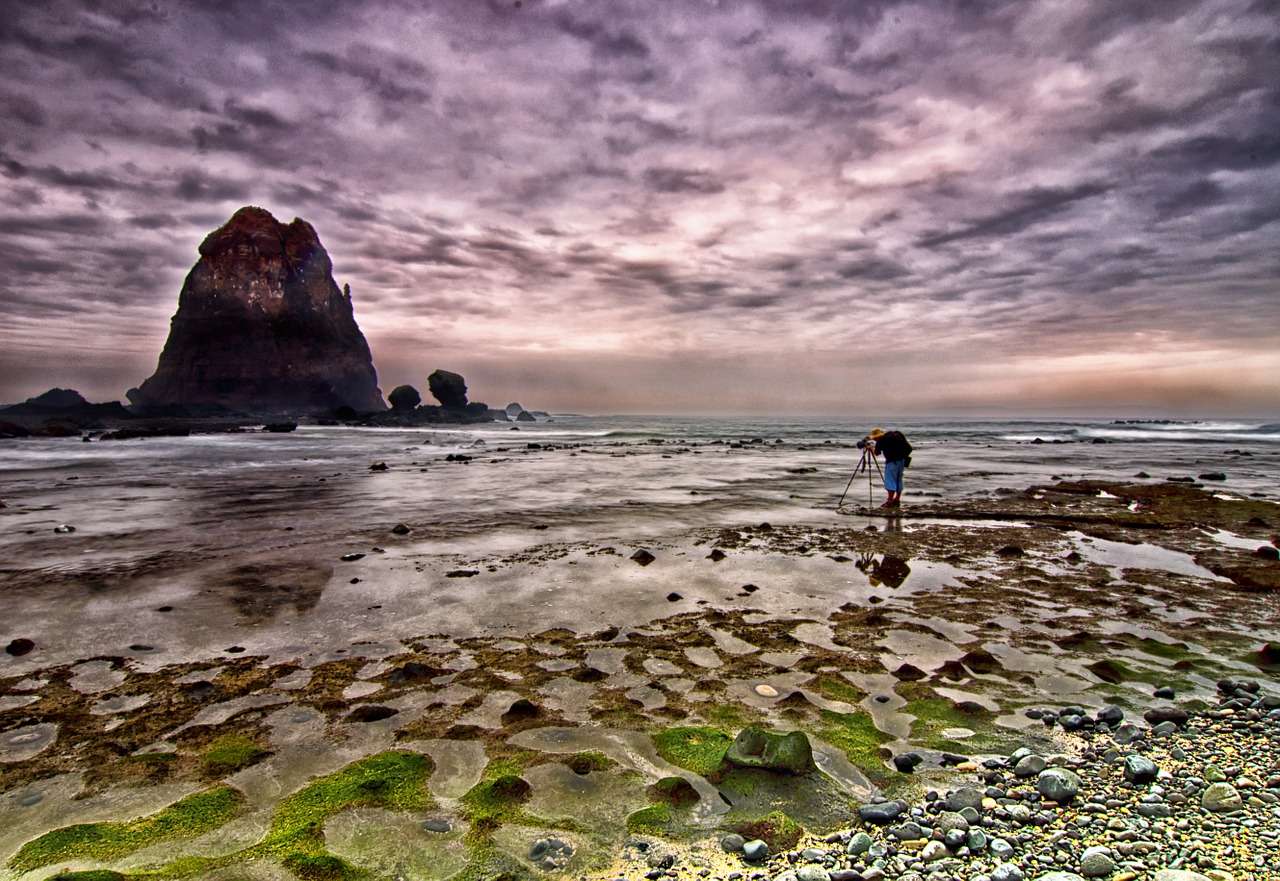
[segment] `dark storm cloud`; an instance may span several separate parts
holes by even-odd
[[[660,193],[688,193],[709,194],[722,193],[725,189],[725,184],[709,173],[704,171],[673,168],[651,168],[644,171],[643,178],[646,184],[653,190]]]
[[[252,192],[252,188],[247,182],[215,175],[196,168],[189,168],[179,174],[173,188],[174,195],[181,199],[191,202],[198,201],[215,202],[248,199]]]
[[[1013,236],[1025,231],[1071,208],[1075,203],[1104,195],[1110,187],[1097,183],[1087,183],[1069,188],[1035,188],[1016,195],[1009,208],[966,223],[957,229],[927,234],[919,242],[921,247],[930,248],[964,239]]]
[[[371,47],[357,46],[343,56],[327,51],[310,51],[301,53],[300,57],[328,71],[353,78],[381,101],[389,105],[425,102],[431,100],[432,94],[426,84],[431,81],[429,68],[413,59],[401,56],[389,56]]]

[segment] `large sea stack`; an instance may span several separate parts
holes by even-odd
[[[135,406],[152,409],[180,407],[193,414],[231,410],[246,413],[294,413],[328,411],[345,405],[358,411],[385,410],[367,342],[356,323],[349,290],[340,290],[332,277],[332,263],[311,224],[299,218],[284,226],[263,208],[247,207],[239,209],[226,224],[206,237],[199,247],[200,258],[187,276],[156,373],[127,395]]]

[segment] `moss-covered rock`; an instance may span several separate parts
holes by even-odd
[[[106,861],[120,858],[162,841],[195,837],[224,825],[240,813],[244,805],[244,795],[232,787],[221,787],[210,791],[189,796],[154,814],[124,823],[77,824],[54,830],[27,843],[9,861],[9,868],[22,872],[71,859],[82,859]]]
[[[753,768],[803,776],[816,770],[812,748],[807,736],[802,732],[775,733],[756,727],[748,727],[740,732],[724,754],[724,760],[736,767]]]
[[[732,742],[729,735],[716,729],[703,727],[678,727],[659,732],[653,738],[659,756],[670,763],[704,777],[710,776],[723,769],[726,751]]]

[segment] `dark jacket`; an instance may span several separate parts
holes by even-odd
[[[905,460],[909,458],[913,448],[901,432],[894,430],[885,433],[875,441],[875,451],[884,456],[886,462],[893,462]]]

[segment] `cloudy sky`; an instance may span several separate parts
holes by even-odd
[[[587,412],[898,414],[962,407],[1167,407],[1184,413],[1280,413],[1280,4],[1274,0],[499,0],[244,2],[0,0],[0,401],[17,401],[53,386],[75,387],[94,400],[116,399],[152,372],[199,241],[245,203],[312,222],[351,292],[385,392],[442,366],[465,375],[475,400]]]

